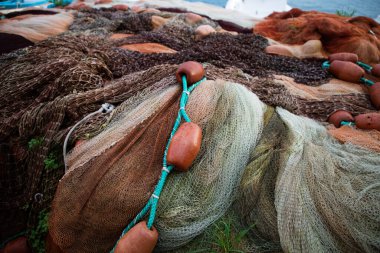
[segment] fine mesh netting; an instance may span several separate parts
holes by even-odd
[[[344,143],[348,142],[360,146],[380,152],[380,132],[375,130],[369,130],[361,131],[357,129],[353,128],[346,127],[336,128],[332,126],[331,126],[328,131],[335,138],[341,142]]]
[[[192,93],[187,109],[191,118],[203,128],[202,148],[189,172],[184,174],[176,173],[168,178],[167,185],[171,186],[164,189],[158,208],[156,226],[160,233],[160,241],[157,249],[166,250],[171,249],[184,244],[202,232],[225,213],[235,196],[237,186],[250,153],[261,135],[265,107],[254,94],[250,93],[244,88],[235,84],[219,81],[204,83]]]
[[[117,122],[112,123],[110,128],[106,129],[99,135],[75,149],[68,159],[69,171],[62,179],[58,187],[53,206],[54,211],[50,221],[50,233],[54,241],[66,252],[106,252],[112,248],[115,238],[117,239],[123,227],[144,205],[149,198],[155,184],[160,174],[161,160],[166,142],[177,111],[178,87],[171,87],[165,91],[149,98],[138,106],[127,105],[124,114],[118,116]],[[73,200],[76,204],[74,208],[70,205]]]
[[[69,171],[63,178],[58,188],[53,206],[54,211],[51,220],[51,234],[56,243],[65,251],[85,252],[104,251],[109,250],[125,224],[133,218],[148,199],[159,176],[165,144],[178,107],[178,87],[171,87],[157,95],[153,96],[134,108],[129,106],[110,127],[91,140],[75,149],[69,158]],[[159,207],[157,224],[162,242],[159,248],[168,249],[184,244],[199,234],[225,212],[231,203],[236,188],[249,154],[260,134],[262,126],[262,117],[264,106],[252,93],[248,93],[243,87],[227,83],[210,81],[204,83],[194,91],[188,105],[188,115],[203,128],[203,142],[202,149],[190,172],[185,174],[176,173],[166,183],[172,186],[165,189]],[[178,192],[177,187],[182,185],[188,187]],[[173,219],[173,215],[181,217],[181,222]],[[245,127],[238,129],[245,119]],[[76,204],[76,208],[71,207],[72,200]],[[101,208],[102,212],[92,212]],[[257,111],[250,111],[251,106]],[[90,146],[93,153],[88,151]]]
[[[310,119],[300,117],[280,108],[276,110],[281,120],[275,114],[267,125],[273,134],[267,140],[265,129],[263,134],[263,138],[258,145],[241,181],[237,212],[241,215],[246,224],[256,224],[252,234],[252,240],[256,242],[253,249],[274,250],[279,242],[283,250],[289,252],[326,252],[330,251],[347,252],[376,252],[379,248],[379,196],[378,191],[379,165],[378,154],[350,144],[340,144],[329,136],[325,128]]]
[[[298,117],[282,109],[278,109],[280,116],[290,129],[291,144],[289,157],[284,165],[279,171],[276,182],[275,197],[275,204],[277,212],[278,229],[283,250],[292,252],[301,250],[310,251],[357,251],[376,252],[379,248],[379,196],[379,158],[378,154],[350,144],[340,144],[328,135],[325,128],[310,119]]]
[[[354,115],[375,111],[365,89],[330,80],[330,75],[320,67],[323,60],[313,59],[302,60],[264,54],[267,39],[253,34],[232,35],[219,32],[196,42],[193,35],[197,25],[187,23],[184,14],[155,13],[169,21],[154,29],[151,12],[139,14],[108,9],[78,11],[69,30],[60,36],[52,37],[31,47],[0,56],[0,81],[2,85],[0,92],[0,165],[1,169],[0,186],[0,238],[4,239],[26,228],[38,228],[41,213],[46,215],[60,178],[64,176],[58,188],[49,225],[50,233],[55,243],[67,252],[106,252],[113,247],[122,230],[148,200],[160,174],[163,151],[178,109],[180,89],[174,76],[179,64],[190,59],[203,63],[208,81],[203,83],[191,94],[187,110],[191,119],[202,127],[204,136],[200,153],[188,174],[171,173],[161,196],[155,225],[161,234],[156,251],[189,252],[200,245],[206,252],[219,251],[210,242],[225,219],[234,229],[249,230],[245,238],[236,245],[245,251],[330,251],[379,251],[379,163],[377,133],[345,128],[327,130],[315,120],[324,121],[334,110],[347,109]],[[77,140],[86,140],[74,148],[69,157],[69,171],[65,176],[61,152],[63,141],[70,128],[85,116],[97,110],[105,102],[112,103],[116,109],[110,114],[98,114],[79,126],[69,140],[69,150]],[[176,50],[175,54],[143,54],[122,49],[118,46],[147,42],[159,43]],[[114,33],[134,33],[132,37],[116,40],[108,39]],[[216,21],[205,18],[201,23],[218,28]]]
[[[204,135],[201,151],[189,172],[172,174],[160,199],[156,223],[160,238],[156,251],[167,251],[184,245],[197,236],[207,232],[207,228],[228,212],[234,212],[241,218],[234,222],[248,226],[256,224],[245,243],[245,250],[250,251],[280,250],[280,246],[285,251],[343,251],[347,250],[373,252],[379,249],[379,207],[378,182],[380,175],[378,168],[380,158],[378,154],[350,144],[341,144],[330,137],[324,127],[312,120],[294,115],[283,109],[266,109],[256,96],[239,85],[222,81],[209,81],[204,83],[193,92],[188,105],[189,116],[202,127]],[[106,130],[88,142],[77,147],[70,155],[70,170],[61,181],[56,194],[50,228],[54,241],[66,251],[78,252],[107,251],[113,246],[123,228],[134,216],[148,199],[160,171],[163,147],[156,153],[154,147],[147,151],[139,144],[148,142],[161,143],[157,139],[151,138],[150,129],[161,130],[163,126],[147,128],[142,135],[139,125],[146,120],[146,113],[150,111],[164,120],[159,106],[167,101],[177,104],[178,88],[171,87],[150,98],[143,97],[143,102],[134,108],[127,105]],[[134,145],[131,146],[128,131],[135,132]],[[176,110],[166,109],[164,114],[173,116]],[[158,135],[163,143],[167,136]],[[140,164],[156,165],[154,169]],[[144,126],[151,125],[149,120]],[[135,146],[140,149],[133,152]]]

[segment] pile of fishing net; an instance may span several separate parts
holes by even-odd
[[[305,11],[295,8],[287,12],[274,13],[270,15],[263,21],[255,25],[254,32],[258,33],[264,36],[286,44],[302,44],[310,40],[320,40],[325,48],[329,53],[346,52],[351,52],[357,54],[360,60],[369,63],[378,63],[380,60],[380,24],[368,17],[347,17],[313,11]]]
[[[281,246],[284,251],[344,251],[349,250],[374,252],[379,249],[379,203],[378,184],[380,174],[378,167],[380,160],[378,153],[349,144],[341,144],[328,135],[327,130],[317,122],[293,114],[279,108],[275,110],[262,103],[258,97],[239,84],[218,80],[203,83],[192,93],[187,109],[193,121],[201,126],[204,134],[201,151],[189,172],[170,175],[158,206],[156,226],[160,235],[157,250],[167,251],[188,243],[229,211],[235,212],[241,222],[247,227],[255,225],[251,232],[253,238],[245,241],[244,250]],[[137,94],[139,100],[131,99],[123,103],[124,107],[101,134],[75,148],[69,157],[69,171],[60,182],[54,203],[50,231],[52,238],[64,251],[105,252],[112,248],[121,231],[143,206],[151,195],[160,172],[164,145],[178,109],[179,86],[173,85],[148,95]],[[260,242],[256,243],[255,237],[261,238]]]
[[[362,87],[332,80],[330,75],[321,68],[322,60],[316,59],[303,60],[265,54],[266,38],[253,34],[216,33],[197,41],[193,36],[198,25],[187,23],[185,14],[162,13],[156,14],[169,20],[154,30],[151,24],[152,13],[123,12],[112,9],[78,11],[72,26],[64,34],[50,38],[34,46],[0,56],[1,73],[0,110],[3,119],[0,123],[0,165],[4,176],[0,177],[1,238],[6,238],[26,228],[32,238],[45,219],[54,195],[54,201],[49,217],[49,232],[52,242],[65,252],[106,252],[112,249],[123,230],[150,198],[161,172],[164,149],[179,108],[180,86],[174,77],[179,63],[190,60],[203,63],[208,81],[203,82],[192,92],[186,109],[193,122],[201,126],[203,133],[201,150],[188,173],[173,172],[169,176],[159,202],[155,224],[160,236],[156,251],[186,252],[190,250],[217,251],[221,249],[211,241],[217,241],[222,226],[230,227],[230,240],[235,248],[245,251],[357,251],[376,252],[380,249],[379,204],[380,157],[378,140],[362,141],[378,135],[360,130],[361,136],[349,131],[331,134],[336,128],[326,128],[324,122],[331,113],[339,109],[349,110],[353,115],[375,111]],[[64,172],[62,145],[69,130],[81,119],[100,108],[105,101],[116,106],[110,114],[99,113],[77,127],[69,139],[68,172]],[[176,53],[144,54],[123,49],[119,46],[149,43],[161,44],[174,49]],[[135,36],[115,40],[109,39],[113,33],[131,33]],[[203,23],[218,28],[218,23],[204,17]]]

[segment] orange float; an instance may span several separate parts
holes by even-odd
[[[380,77],[380,64],[375,64],[377,65],[374,65],[371,71],[371,74],[375,76]]]
[[[21,236],[7,243],[4,249],[4,253],[32,253],[32,251],[28,244],[27,239],[25,236]]]
[[[354,118],[351,114],[350,112],[343,110],[338,110],[331,114],[328,119],[328,122],[332,124],[337,128],[338,128],[341,126],[341,122],[343,121],[350,122],[354,122]]]
[[[176,170],[184,172],[188,170],[192,164],[199,152],[201,144],[202,136],[202,131],[200,127],[196,124],[191,122],[185,122],[179,127],[177,131],[174,135],[170,144],[167,155],[167,161],[169,165],[174,165]]]
[[[60,248],[53,240],[49,232],[46,238],[46,242],[45,247],[46,253],[63,253],[63,252]]]
[[[358,55],[353,53],[335,53],[330,55],[329,54],[328,60],[331,62],[336,61],[334,60],[347,61],[355,63],[359,60],[358,57]]]
[[[333,74],[335,77],[344,81],[351,82],[359,82],[360,78],[364,76],[365,72],[362,68],[355,64],[351,62],[342,61],[338,60],[334,60],[331,64],[329,70],[329,72]]]
[[[179,67],[176,73],[176,78],[179,83],[182,84],[182,75],[186,75],[188,85],[193,84],[199,81],[204,77],[205,73],[205,71],[203,67],[200,63],[193,61],[187,61],[189,62],[182,63]]]
[[[355,122],[357,127],[361,129],[372,130],[372,129],[380,131],[380,113],[369,113],[365,114],[362,114],[355,117]]]
[[[371,101],[375,108],[380,109],[380,82],[378,82],[369,87],[369,92]]]
[[[151,231],[147,226],[146,221],[141,221],[133,227],[122,237],[118,243],[114,252],[117,253],[152,253],[158,240],[158,232],[153,226]]]

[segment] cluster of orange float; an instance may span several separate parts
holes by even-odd
[[[358,55],[351,53],[337,53],[329,56],[328,60],[330,61],[329,72],[339,79],[349,82],[361,82],[364,80],[365,70],[358,65]],[[353,117],[350,112],[343,110],[338,110],[329,116],[328,121],[338,128],[343,125],[356,125],[356,128],[372,130],[370,129],[380,130],[380,113],[371,113],[363,114]],[[375,108],[380,109],[380,81],[368,86],[368,89],[371,101]],[[380,77],[380,64],[375,64],[372,68],[368,70],[367,73],[376,77]]]

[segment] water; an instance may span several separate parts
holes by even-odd
[[[354,11],[356,16],[365,16],[370,17],[376,19],[376,18],[380,19],[380,0],[352,0],[348,1],[336,0],[317,0],[319,1],[311,0],[288,0],[288,4],[293,7],[296,7],[305,10],[315,10],[332,13],[336,13],[337,10],[343,10],[349,12]]]
[[[373,18],[380,22],[380,0],[352,0],[348,1],[338,0],[288,0],[288,4],[292,7],[296,7],[305,10],[314,10],[331,13],[336,13],[337,10],[350,12],[355,10],[355,16],[365,16]],[[199,1],[223,7],[227,4],[227,0],[186,0],[192,2],[199,2]]]

